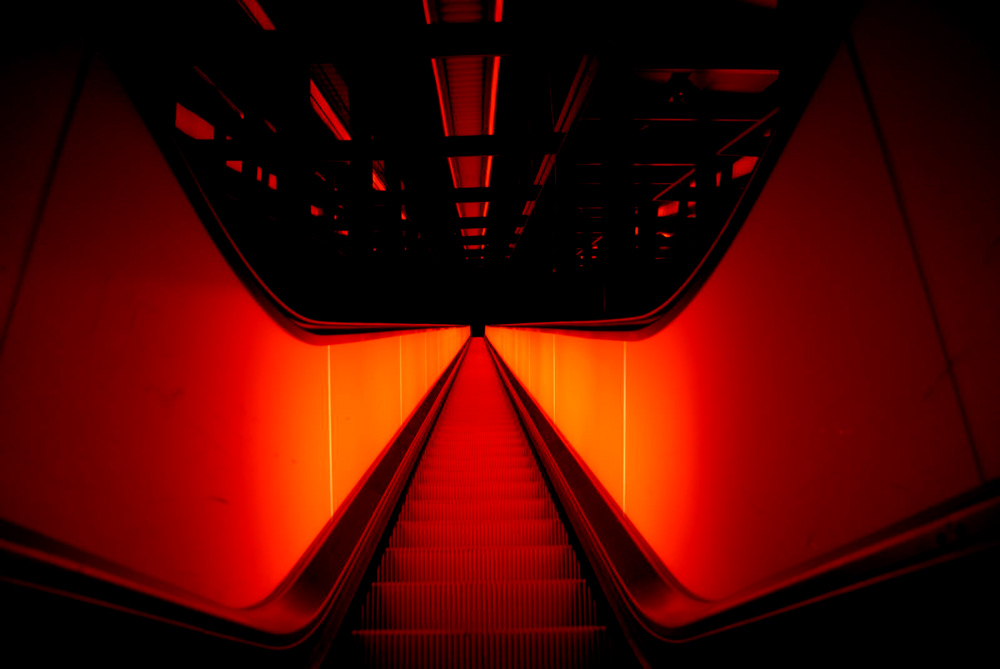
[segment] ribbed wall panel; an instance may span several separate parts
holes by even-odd
[[[372,584],[366,593],[353,634],[363,661],[371,667],[583,667],[600,665],[605,655],[605,629],[598,619],[596,604],[528,443],[481,340],[474,340],[413,478]]]

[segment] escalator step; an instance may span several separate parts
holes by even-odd
[[[473,341],[415,472],[375,574],[361,602],[352,634],[358,656],[369,667],[574,667],[605,666],[608,636],[590,589],[529,444],[481,339]]]
[[[361,642],[366,666],[380,669],[402,667],[417,669],[435,669],[446,666],[471,668],[510,669],[517,667],[544,667],[554,669],[582,669],[605,666],[607,653],[604,627],[572,627],[559,629],[539,629],[499,631],[487,633],[471,633],[457,630],[428,632],[424,631],[368,630],[355,633]]]
[[[430,522],[402,521],[398,522],[390,538],[389,547],[426,547],[513,546],[564,545],[569,543],[565,528],[558,519],[546,520],[488,522]]]
[[[387,550],[379,567],[377,578],[378,582],[401,581],[471,581],[580,579],[580,566],[570,545],[562,546],[531,546],[476,548],[396,548]]]
[[[436,466],[422,467],[420,472],[414,478],[414,484],[423,483],[431,484],[453,482],[456,476],[456,472],[461,471],[462,483],[468,485],[475,485],[483,483],[494,483],[498,484],[507,483],[543,482],[542,476],[533,463],[529,462],[523,465],[509,466],[499,470],[487,468],[472,470],[466,469],[460,470],[456,467]]]
[[[558,519],[558,515],[551,499],[502,499],[466,499],[461,502],[424,500],[406,505],[400,516],[400,520],[411,521],[501,521]]]
[[[375,583],[368,595],[362,613],[362,626],[366,629],[462,629],[479,632],[497,629],[512,629],[586,626],[595,625],[594,603],[583,580],[560,579],[543,581],[440,582],[395,582]]]
[[[551,500],[542,481],[491,481],[485,480],[472,482],[464,480],[449,483],[441,482],[414,481],[406,500],[410,505],[417,501],[446,501],[452,503],[463,503],[464,501],[502,499]]]

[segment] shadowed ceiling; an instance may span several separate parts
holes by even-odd
[[[234,0],[215,3],[180,2],[113,12],[123,31],[103,31],[103,47],[213,235],[236,267],[263,283],[272,298],[306,318],[342,322],[447,323],[589,321],[635,317],[653,311],[675,296],[751,203],[827,56],[836,12],[787,15],[767,2],[605,3],[598,7],[579,3],[484,0],[401,0],[385,3]]]

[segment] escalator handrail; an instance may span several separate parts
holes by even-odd
[[[407,423],[403,425],[280,585],[260,603],[246,608],[227,607],[14,524],[0,519],[0,580],[177,626],[246,645],[270,649],[286,649],[331,639],[350,604],[452,386],[471,339],[466,342]]]
[[[785,571],[725,599],[714,601],[702,600],[687,590],[672,574],[509,369],[490,343],[489,349],[503,382],[605,593],[637,655],[658,663],[666,647],[709,635],[968,554],[1000,545],[1000,482],[971,491],[843,547]]]

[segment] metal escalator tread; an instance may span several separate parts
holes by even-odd
[[[603,667],[608,659],[607,628],[601,623],[589,584],[582,578],[580,564],[524,434],[482,340],[472,342],[441,415],[419,463],[390,536],[351,633],[360,659],[369,667]]]

